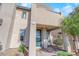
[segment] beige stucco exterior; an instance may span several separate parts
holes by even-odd
[[[12,34],[11,35],[13,28],[14,21],[15,9],[15,4],[11,4],[10,2],[10,4],[4,3],[0,5],[0,19],[2,19],[2,21],[3,21],[1,26],[0,27],[0,41],[2,46],[2,50],[1,51],[5,50],[9,48],[11,36]],[[12,12],[11,13],[11,11],[12,11]]]
[[[33,4],[32,7],[33,5],[32,10],[32,15],[31,13],[32,17],[32,20],[30,20],[37,23],[35,24],[42,24],[54,26],[59,26],[61,21],[62,21],[62,15],[59,14],[54,12],[51,10],[46,9],[46,7],[42,7],[43,5],[40,6],[39,4]]]
[[[46,40],[46,34],[47,30],[52,31],[50,30],[54,30],[60,27],[60,24],[63,18],[62,14],[57,13],[52,11],[50,7],[48,7],[44,4],[40,4],[41,3],[37,4],[32,4],[32,6],[31,11],[29,8],[29,10],[27,9],[17,8],[15,4],[3,4],[2,8],[3,7],[1,11],[0,9],[0,17],[2,17],[4,22],[3,23],[1,27],[0,28],[0,29],[4,29],[2,30],[0,30],[0,33],[3,33],[1,34],[0,35],[0,41],[2,42],[3,46],[4,49],[2,50],[6,50],[6,48],[15,48],[19,47],[20,43],[21,43],[20,38],[20,31],[21,29],[25,29],[26,31],[25,30],[24,40],[23,42],[26,47],[29,47],[29,55],[31,56],[35,56],[36,54],[36,48],[37,50],[36,43],[36,30],[39,29],[42,31],[42,42],[45,38]],[[26,12],[26,19],[22,19],[21,17],[22,15],[22,11],[25,10]],[[13,11],[11,12],[8,11]],[[6,10],[5,8],[6,6]]]
[[[47,7],[41,7],[46,5],[41,5],[40,3],[38,7],[38,4],[32,4],[31,15],[30,28],[30,35],[28,36],[30,36],[29,40],[30,38],[29,47],[29,55],[32,56],[34,55],[35,57],[36,53],[36,42],[35,38],[36,40],[35,34],[36,36],[36,29],[38,29],[40,27],[40,28],[43,32],[42,38],[44,38],[42,40],[46,39],[46,33],[45,35],[46,31],[46,30],[51,29],[53,29],[57,27],[60,27],[60,22],[61,22],[63,18],[62,15],[52,12],[51,11],[50,9],[49,11]],[[40,26],[40,25],[41,25],[42,26]]]
[[[13,3],[10,4],[6,3],[2,3],[0,7],[1,7],[0,10],[0,20],[1,18],[3,22],[2,23],[0,27],[0,34],[1,32],[0,36],[0,40],[2,47],[2,51],[3,51],[10,48],[17,48],[20,44],[21,43],[20,40],[20,29],[26,29],[27,25],[28,18],[29,12],[30,11],[26,9],[25,12],[26,10],[26,19],[22,19],[21,17],[22,15],[22,11],[25,9],[18,8],[17,9],[16,4],[11,4]],[[7,9],[7,10],[6,11],[6,9]]]
[[[15,20],[13,30],[11,41],[10,48],[17,48],[20,44],[21,43],[20,40],[20,30],[22,29],[26,29],[27,27],[27,23],[28,19],[29,11],[26,10],[26,19],[22,19],[21,17],[22,15],[23,9],[20,9],[16,8]],[[15,44],[16,44],[16,45],[15,46]]]

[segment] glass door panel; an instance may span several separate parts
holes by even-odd
[[[36,33],[36,47],[41,47],[41,30],[37,30]]]

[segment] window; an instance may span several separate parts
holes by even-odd
[[[3,20],[1,18],[0,21],[0,27],[2,24]]]
[[[36,33],[36,46],[39,47],[41,46],[41,30],[37,30]]]
[[[23,11],[22,14],[22,19],[26,19],[26,11]]]
[[[21,29],[20,32],[20,41],[23,41],[24,40],[25,30],[26,29]]]

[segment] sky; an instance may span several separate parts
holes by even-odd
[[[68,14],[72,12],[76,6],[77,7],[79,4],[77,3],[47,3],[49,7],[50,6],[52,9],[52,11],[59,12],[61,12],[64,16],[68,16]],[[27,7],[31,8],[31,4],[29,3],[21,3],[21,5]]]
[[[72,12],[74,9],[74,8],[78,6],[78,3],[49,3],[51,4],[47,4],[52,8],[53,11],[57,12],[61,12],[64,16],[68,16],[68,14]]]

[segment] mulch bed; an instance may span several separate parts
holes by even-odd
[[[60,51],[66,51],[64,50],[63,49],[53,45],[49,45],[51,46],[48,46],[48,48],[42,48],[43,51],[47,52],[51,53],[49,52]]]

